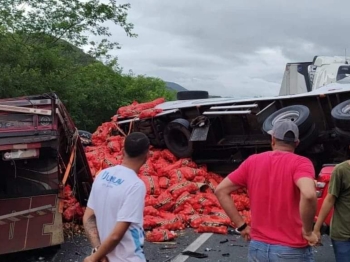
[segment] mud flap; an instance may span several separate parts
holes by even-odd
[[[201,127],[197,127],[193,128],[190,138],[190,141],[206,141],[208,134],[209,129],[209,125],[208,125]]]

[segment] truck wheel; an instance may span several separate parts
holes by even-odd
[[[300,136],[308,132],[313,123],[311,116],[310,111],[307,106],[301,105],[294,105],[286,107],[285,107],[275,112],[268,117],[266,119],[263,124],[263,132],[267,132],[272,129],[274,123],[278,121],[278,120],[287,119],[294,121],[298,127]]]
[[[93,135],[89,132],[84,130],[78,130],[78,132],[79,136],[87,139],[91,140],[92,136]]]
[[[189,141],[191,133],[189,129],[190,129],[190,125],[188,121],[184,119],[179,118],[169,123],[166,127],[164,133],[164,141],[167,147],[176,157],[181,158],[186,158],[191,156],[193,151],[193,142]]]
[[[92,141],[92,134],[90,132],[83,130],[78,130],[78,133],[81,140],[81,144],[82,142],[83,146],[86,146],[91,145]]]
[[[209,98],[209,93],[206,91],[192,90],[194,91],[179,91],[177,94],[177,100],[188,100],[201,99],[205,99]]]
[[[341,129],[336,127],[335,130],[335,132],[339,138],[340,138],[342,142],[349,143],[350,141],[350,133],[349,131],[345,131]]]
[[[298,146],[295,151],[298,153],[304,151],[309,147],[317,140],[318,136],[318,131],[315,124],[313,124],[307,133],[306,133],[301,137],[299,138],[300,142]]]
[[[348,131],[350,131],[350,100],[347,100],[343,102],[334,107],[331,112],[332,117],[334,120],[335,126],[341,129]]]

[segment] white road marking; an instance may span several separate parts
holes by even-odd
[[[195,251],[207,241],[213,234],[214,233],[203,233],[193,242],[184,250],[181,252],[186,251]],[[173,259],[172,258],[171,262],[182,262],[186,261],[189,257],[190,256],[182,255],[181,253]]]

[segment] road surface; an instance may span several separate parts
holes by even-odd
[[[232,235],[202,234],[195,233],[189,229],[185,231],[175,240],[176,244],[154,244],[146,242],[144,247],[148,262],[197,262],[201,261],[206,262],[227,262],[231,261],[240,262],[247,261],[247,244],[240,236]],[[90,247],[87,240],[82,236],[77,236],[65,242],[59,249],[55,248],[48,248],[2,256],[0,256],[0,262],[82,262],[84,257],[88,255],[90,251]],[[328,236],[323,236],[323,246],[314,248],[315,258],[315,262],[335,262],[331,243]],[[187,250],[194,251],[205,254],[209,257],[200,259],[182,255],[181,252]]]

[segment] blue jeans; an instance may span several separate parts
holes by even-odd
[[[248,262],[281,262],[285,261],[292,262],[314,262],[314,256],[311,247],[299,248],[293,248],[285,246],[277,245],[272,245],[257,241],[252,240],[249,245],[248,254]]]
[[[346,241],[337,241],[332,239],[332,243],[335,256],[336,260],[336,262],[350,262],[350,240]]]

